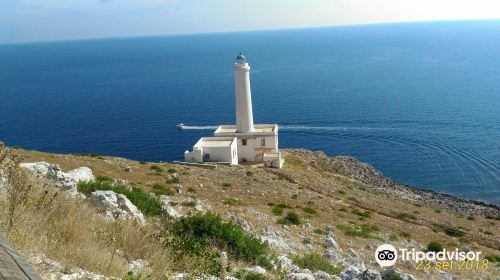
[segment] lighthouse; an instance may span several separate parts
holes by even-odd
[[[278,124],[254,124],[253,119],[250,79],[249,73],[250,67],[244,55],[241,52],[237,57],[233,67],[235,78],[235,84],[234,89],[236,110],[236,125],[219,125],[214,132],[213,137],[201,137],[193,147],[193,151],[185,151],[184,156],[186,162],[197,163],[204,163],[208,162],[217,163],[224,163],[232,165],[236,165],[241,163],[278,168],[283,166],[284,161],[278,148]]]
[[[234,66],[235,84],[236,108],[236,119],[237,131],[243,133],[249,133],[255,131],[254,127],[253,118],[252,104],[250,82],[250,67],[247,62],[245,57],[241,52],[236,59]]]

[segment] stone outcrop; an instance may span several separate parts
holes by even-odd
[[[98,191],[92,192],[91,197],[92,201],[99,207],[105,211],[107,217],[111,219],[136,220],[141,224],[145,224],[145,220],[143,215],[134,204],[132,204],[128,198],[124,195],[116,193],[112,191],[102,191]]]
[[[169,197],[165,195],[161,195],[159,198],[162,205],[162,214],[170,218],[172,218],[176,219],[182,217],[182,216],[179,212],[179,206],[175,206],[171,205],[171,201]]]
[[[91,181],[95,179],[95,178],[91,169],[87,167],[80,167],[64,173],[58,165],[45,162],[35,162],[33,163],[21,163],[20,166],[21,167],[31,171],[38,177],[46,179],[53,183],[57,187],[63,190],[67,191],[73,196],[82,196],[77,189],[77,185],[79,181]]]

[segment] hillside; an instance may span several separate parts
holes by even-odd
[[[244,166],[218,166],[214,168],[167,163],[140,162],[121,158],[93,155],[60,155],[17,149],[9,152],[21,155],[23,163],[44,162],[58,165],[63,173],[86,166],[103,185],[123,186],[122,191],[128,198],[135,187],[147,193],[156,193],[155,199],[164,201],[162,213],[156,213],[153,208],[147,213],[143,210],[145,223],[138,219],[126,220],[104,218],[103,210],[94,204],[90,192],[76,197],[61,189],[57,182],[50,178],[41,179],[25,171],[31,183],[27,195],[14,214],[14,225],[9,227],[7,219],[9,195],[1,195],[1,230],[30,260],[46,279],[77,273],[89,278],[99,275],[122,278],[129,270],[144,270],[142,275],[151,274],[153,279],[167,279],[184,272],[193,275],[207,273],[220,250],[229,252],[230,275],[245,279],[306,279],[317,270],[331,269],[331,276],[316,273],[312,279],[337,279],[332,275],[337,274],[343,279],[381,279],[451,279],[451,275],[464,279],[500,279],[500,266],[492,261],[488,270],[416,271],[416,262],[397,262],[397,272],[379,268],[373,256],[378,245],[391,242],[396,248],[416,248],[424,251],[430,241],[437,241],[449,250],[482,251],[482,255],[494,260],[500,253],[500,211],[498,207],[413,188],[393,182],[369,165],[348,157],[329,157],[320,152],[301,150],[284,150],[285,166],[280,170]],[[172,221],[198,212],[202,213],[211,212],[220,214],[224,221],[232,221],[266,244],[266,261],[253,261],[232,247],[232,243],[211,243],[198,254],[187,253],[178,258],[171,257],[181,251],[168,240],[179,225]],[[302,268],[295,271],[284,267],[287,260],[279,256],[287,256]],[[256,264],[266,268],[265,278],[250,278],[259,275]],[[319,256],[326,259],[328,264],[319,268],[314,266],[324,260],[313,259]],[[217,253],[216,257],[207,255],[204,250]],[[309,274],[303,268],[310,268]]]

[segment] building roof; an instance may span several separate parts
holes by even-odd
[[[220,125],[213,134],[216,136],[243,135],[243,134],[248,135],[275,135],[277,132],[278,128],[277,124],[255,124],[254,127],[254,132],[245,133],[241,133],[237,131],[237,126],[235,125]]]
[[[200,148],[205,147],[229,147],[235,139],[234,137],[203,137],[199,139],[199,141],[194,146]]]

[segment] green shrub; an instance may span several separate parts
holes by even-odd
[[[354,197],[348,197],[347,199],[350,201],[354,202],[358,202],[358,199]]]
[[[99,181],[110,181],[110,182],[114,180],[109,177],[101,175],[97,175],[99,176],[96,176],[96,180]]]
[[[352,213],[360,217],[365,218],[371,218],[371,213],[367,211],[361,211],[357,209],[352,209]]]
[[[300,216],[295,212],[291,211],[287,213],[287,215],[283,218],[278,220],[278,223],[281,224],[287,225],[288,224],[298,225],[301,224]]]
[[[389,236],[389,240],[393,242],[398,241],[398,239],[399,239],[397,235],[392,234]]]
[[[313,215],[316,215],[317,213],[318,212],[314,209],[310,207],[302,207],[302,210],[306,213]]]
[[[386,272],[385,272],[382,277],[383,280],[403,280],[402,276],[401,276],[396,272],[394,270],[390,270]]]
[[[327,260],[321,255],[316,253],[310,253],[300,256],[296,256],[292,259],[294,264],[304,269],[308,269],[312,271],[320,270],[326,272],[330,274],[337,275],[340,273],[340,269],[334,266]]]
[[[196,193],[196,190],[194,188],[190,187],[187,189],[187,193],[188,192]]]
[[[223,188],[230,188],[232,185],[230,183],[224,182],[222,185]]]
[[[126,188],[114,188],[113,190],[118,193],[120,193],[126,196],[139,210],[146,215],[150,216],[159,214],[161,210],[161,202],[156,198],[152,198],[149,194],[145,192],[139,188],[135,187],[130,190]]]
[[[339,211],[346,212],[348,211],[347,208],[343,207],[339,209]]]
[[[427,246],[427,250],[431,252],[440,252],[444,249],[442,244],[436,241],[430,241]]]
[[[238,279],[243,280],[268,280],[268,278],[264,275],[253,272],[250,272],[241,270],[234,274],[234,276]]]
[[[337,192],[342,195],[345,195],[346,193],[346,192],[342,190],[338,190]]]
[[[407,232],[400,232],[399,235],[404,238],[410,239],[411,238],[411,234]]]
[[[177,177],[171,177],[173,178],[166,179],[166,183],[169,184],[176,184],[180,183],[180,179]]]
[[[467,233],[463,230],[459,228],[454,227],[449,225],[437,224],[433,224],[439,228],[446,234],[453,237],[464,237],[466,234]]]
[[[354,225],[349,226],[347,225],[337,225],[337,228],[341,230],[345,235],[349,236],[365,238],[377,238],[371,234],[375,231],[378,231],[378,227],[375,225],[364,224],[360,226]]]
[[[107,181],[101,181],[97,180],[99,181],[92,181],[84,182],[86,181],[81,181],[77,184],[77,188],[79,192],[89,195],[93,192],[99,190],[112,190],[113,186],[111,182]]]
[[[272,213],[277,216],[281,216],[283,213],[285,208],[291,208],[291,207],[285,204],[280,204],[276,205],[272,203],[267,204],[272,207]]]
[[[291,197],[291,199],[297,200],[298,198],[298,194],[293,194]]]
[[[475,217],[473,216],[469,216],[468,215],[467,220],[472,221],[476,220],[475,219]]]
[[[156,165],[152,165],[148,168],[151,170],[156,172],[161,173],[163,172],[163,170],[160,166]]]
[[[490,262],[500,262],[500,255],[488,255],[483,258],[486,259]]]
[[[224,200],[224,204],[226,205],[233,206],[239,206],[244,204],[238,199],[234,198],[227,198]]]
[[[165,195],[170,196],[175,194],[175,192],[171,189],[164,186],[158,183],[157,183],[152,186],[152,191],[155,195],[159,196],[161,195]]]
[[[490,219],[500,221],[500,216],[498,216],[486,215],[485,217],[486,219]]]
[[[172,168],[171,168],[166,171],[171,174],[178,172],[174,169]]]
[[[251,171],[247,171],[246,174],[246,176],[252,176],[255,174]]]
[[[143,165],[147,163],[144,161],[138,161],[140,162],[138,163]]]
[[[192,238],[203,247],[210,247],[214,246],[218,248],[227,250],[228,254],[238,259],[249,261],[253,261],[266,253],[266,246],[256,237],[247,233],[239,226],[231,222],[224,222],[219,214],[207,213],[205,214],[197,214],[185,217],[177,221],[173,221],[169,229],[175,236],[183,239],[188,238]]]
[[[397,216],[397,218],[408,221],[409,220],[416,220],[417,218],[414,214],[408,213],[398,213]]]
[[[156,198],[152,198],[150,195],[139,188],[134,188],[130,189],[125,186],[121,185],[114,185],[107,181],[96,181],[86,182],[80,181],[77,186],[78,190],[83,193],[88,195],[93,192],[99,190],[111,190],[117,193],[125,195],[143,214],[150,216],[159,214],[161,210],[161,202]]]

